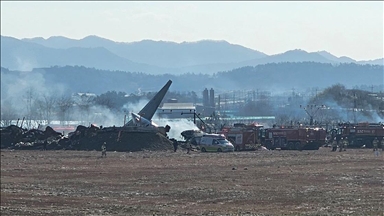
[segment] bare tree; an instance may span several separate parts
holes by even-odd
[[[53,118],[55,107],[57,101],[57,97],[53,95],[44,95],[41,99],[37,99],[36,101],[36,105],[39,111],[39,115],[40,115],[42,120],[46,121],[47,124],[50,124]]]
[[[289,125],[290,119],[290,117],[286,114],[280,114],[276,116],[276,124],[279,125]]]
[[[1,106],[1,126],[4,127],[10,126],[12,123],[12,121],[17,119],[17,112],[13,106],[12,102],[10,101],[2,101]]]
[[[87,94],[82,94],[79,99],[80,100],[77,100],[75,104],[76,104],[79,110],[83,121],[86,122],[90,121],[90,114],[91,108],[94,102],[94,98],[86,95]]]
[[[71,97],[69,96],[63,96],[59,98],[58,98],[57,102],[58,112],[58,116],[61,123],[62,124],[64,124],[64,122],[69,120],[70,118],[70,111],[74,103]]]
[[[30,128],[33,126],[32,123],[33,120],[36,120],[37,114],[37,108],[35,105],[35,101],[37,97],[35,89],[31,87],[29,87],[23,97],[24,101],[26,105],[26,119],[25,124],[26,122],[26,128]]]

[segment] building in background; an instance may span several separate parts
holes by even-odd
[[[178,103],[177,99],[171,99],[166,102],[168,103],[164,103],[158,107],[157,112],[158,117],[161,118],[167,118],[171,119],[182,118],[193,118],[194,113],[196,113],[196,106],[192,103]]]

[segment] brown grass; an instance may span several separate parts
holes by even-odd
[[[382,155],[375,157],[371,149],[349,149],[345,152],[332,152],[327,147],[316,151],[265,151],[222,153],[207,153],[193,152],[189,156],[184,150],[174,153],[170,151],[156,152],[107,152],[107,158],[101,158],[101,152],[91,151],[1,151],[1,215],[384,215],[384,189],[383,185],[384,171]]]

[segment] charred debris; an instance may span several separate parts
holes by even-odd
[[[45,130],[34,129],[28,130],[12,125],[1,129],[1,149],[48,150],[99,150],[104,142],[106,142],[108,151],[131,151],[154,150],[167,150],[172,149],[172,142],[163,133],[149,130],[135,130],[135,128],[123,127],[110,127],[100,128],[93,125],[86,127],[81,125],[77,126],[76,131],[68,134],[68,136],[63,136],[63,134],[55,131],[48,125]]]

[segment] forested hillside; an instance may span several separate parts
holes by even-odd
[[[373,65],[343,64],[337,65],[309,62],[302,63],[274,63],[249,67],[240,68],[229,71],[216,73],[212,75],[189,73],[178,75],[165,74],[159,75],[154,75],[121,71],[116,71],[100,70],[92,68],[73,66],[41,68],[26,72],[10,71],[2,67],[1,75],[2,90],[7,91],[6,86],[16,83],[19,80],[27,79],[31,80],[39,78],[41,85],[55,87],[60,86],[65,87],[67,92],[90,92],[98,94],[111,90],[128,92],[156,90],[170,79],[173,80],[172,90],[183,91],[201,91],[205,88],[213,88],[217,91],[246,90],[253,89],[265,90],[275,92],[280,91],[288,91],[293,88],[299,91],[304,91],[309,88],[326,88],[335,84],[342,84],[349,88],[361,86],[382,85],[384,82],[383,73],[383,66]]]

